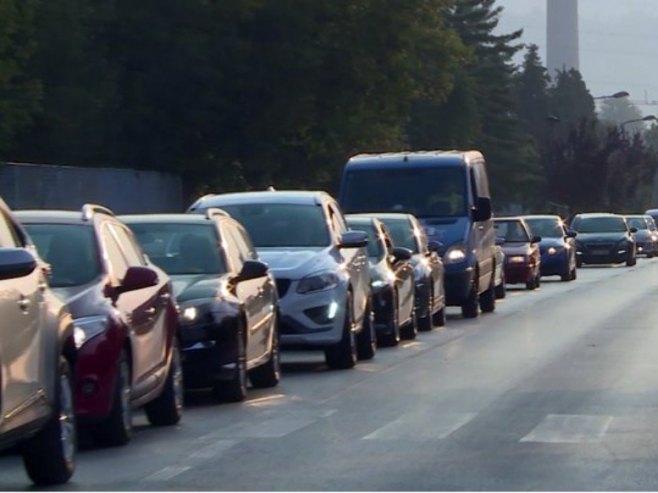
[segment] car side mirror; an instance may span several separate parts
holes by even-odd
[[[256,260],[246,260],[244,263],[240,273],[238,277],[239,280],[243,281],[260,278],[266,276],[269,271],[269,267],[266,263]]]
[[[406,248],[402,247],[394,247],[392,251],[392,255],[394,262],[407,261],[411,260],[413,253],[412,251]]]
[[[502,246],[505,242],[505,238],[500,236],[497,236],[495,239],[495,245],[500,246]]]
[[[368,236],[366,232],[360,231],[348,231],[343,234],[338,245],[338,248],[357,248],[366,247],[368,243]]]
[[[0,279],[12,279],[26,276],[32,273],[37,268],[37,260],[31,253],[24,249],[18,248],[0,248]]]
[[[476,222],[485,221],[491,219],[492,215],[491,199],[487,197],[478,197],[476,203],[476,207],[472,211],[473,220]]]
[[[158,273],[151,268],[139,266],[132,266],[127,271],[120,285],[116,288],[117,294],[138,290],[157,285],[159,281]]]
[[[566,234],[567,237],[572,238],[576,238],[577,236],[577,232],[573,230],[568,230]]]
[[[541,236],[533,236],[531,240],[532,243],[538,243],[542,241],[542,240]]]
[[[638,229],[634,227],[631,227],[633,228],[629,228],[631,229],[629,230],[631,234],[634,234],[638,232]]]
[[[443,246],[444,245],[440,242],[436,241],[429,241],[428,244],[428,250],[432,253],[439,253]]]

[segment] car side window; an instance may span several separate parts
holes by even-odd
[[[0,247],[13,248],[23,246],[23,242],[19,241],[19,236],[14,228],[14,227],[8,216],[3,212],[0,215]]]
[[[255,249],[246,230],[239,224],[234,224],[234,231],[236,238],[236,242],[240,252],[241,256],[244,261],[249,260],[256,260],[258,257]]]
[[[135,241],[131,233],[127,229],[122,226],[112,224],[111,229],[115,235],[117,240],[124,255],[130,266],[145,266],[146,262],[140,247]]]
[[[124,256],[118,243],[111,231],[108,224],[106,224],[102,227],[101,234],[101,242],[103,246],[105,259],[108,265],[110,273],[117,282],[123,279],[129,267],[128,262]]]
[[[235,272],[240,272],[246,259],[244,256],[244,251],[241,251],[237,238],[234,226],[227,222],[223,222],[221,229],[223,244],[225,245],[226,255],[232,270]]]
[[[347,226],[340,214],[333,205],[329,205],[328,209],[330,222],[335,233],[336,237],[340,239],[343,234],[348,230]]]

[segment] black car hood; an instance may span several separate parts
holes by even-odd
[[[582,243],[610,243],[610,242],[626,240],[628,238],[626,233],[622,232],[603,232],[599,233],[578,233],[577,240]]]
[[[207,298],[212,298],[216,297],[221,293],[222,285],[227,282],[227,275],[170,275],[173,287],[174,293],[178,302]]]

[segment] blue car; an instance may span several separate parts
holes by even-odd
[[[576,245],[575,241],[576,233],[567,228],[560,217],[556,215],[529,215],[523,217],[534,235],[541,237],[540,247],[541,261],[541,276],[560,276],[562,282],[574,281],[577,276],[577,270]]]

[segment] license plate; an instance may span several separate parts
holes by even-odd
[[[593,249],[592,252],[593,255],[605,255],[609,254],[609,251],[606,249]]]

